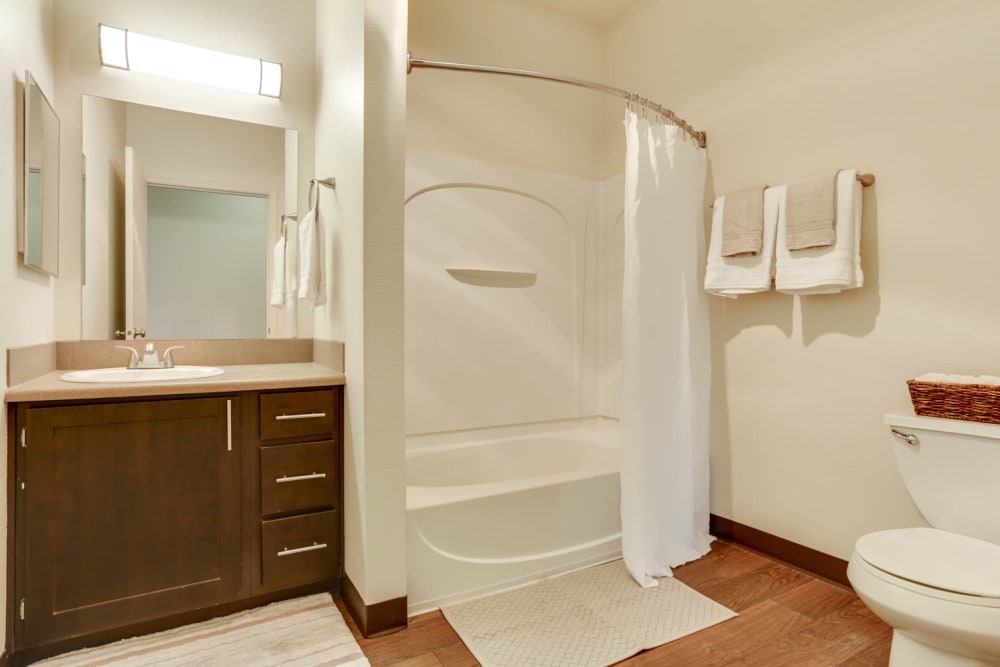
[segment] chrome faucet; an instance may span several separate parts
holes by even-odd
[[[167,348],[163,355],[162,362],[162,368],[174,368],[174,362],[172,354],[174,350],[178,349],[182,349],[187,346],[182,344],[180,345],[174,345]]]
[[[148,342],[145,346],[145,350],[141,360],[138,351],[130,346],[115,346],[115,349],[129,350],[130,357],[126,367],[130,369],[145,368],[174,368],[173,351],[177,349],[181,349],[186,347],[186,345],[176,345],[168,347],[161,362],[153,342]]]
[[[145,350],[139,368],[163,368],[153,342],[148,342],[145,346]]]
[[[116,345],[113,349],[127,350],[130,354],[129,360],[126,367],[130,369],[138,368],[140,361],[139,356],[136,350],[130,346]]]

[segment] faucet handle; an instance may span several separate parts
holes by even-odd
[[[162,366],[165,368],[174,368],[174,363],[172,355],[173,350],[178,349],[182,349],[186,347],[186,345],[181,344],[179,345],[174,345],[167,348],[163,355],[162,360]]]
[[[138,368],[140,361],[138,352],[131,346],[117,345],[113,348],[115,349],[126,350],[130,352],[130,357],[126,367],[130,369]]]

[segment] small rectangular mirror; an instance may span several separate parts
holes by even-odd
[[[25,72],[24,98],[24,181],[23,260],[25,265],[54,276],[58,275],[59,245],[59,121],[51,105],[29,72]]]

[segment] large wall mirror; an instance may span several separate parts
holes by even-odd
[[[29,72],[26,71],[24,97],[24,160],[23,173],[24,185],[23,202],[24,216],[19,237],[19,248],[22,252],[24,265],[52,275],[58,275],[59,247],[59,121],[52,106]]]
[[[83,95],[82,132],[85,161],[85,273],[81,329],[83,339],[134,338],[177,339],[293,337],[295,312],[268,307],[272,249],[283,231],[282,214],[293,212],[296,204],[297,131],[176,111]]]

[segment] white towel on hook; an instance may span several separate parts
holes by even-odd
[[[722,227],[725,197],[721,196],[716,199],[713,206],[712,223],[706,265],[704,288],[708,293],[729,298],[736,298],[740,295],[768,291],[771,285],[779,203],[782,193],[775,188],[766,188],[763,195],[763,219],[761,251],[756,255],[722,256]]]
[[[269,302],[271,306],[282,309],[286,312],[294,311],[298,294],[298,256],[297,235],[295,225],[289,226],[286,221],[282,221],[283,231],[272,252],[272,288]]]
[[[322,220],[318,208],[314,208],[307,213],[299,223],[299,290],[298,297],[310,301],[314,306],[323,305],[326,301],[326,288],[324,270],[325,253],[324,248],[324,234]]]
[[[285,297],[286,273],[285,266],[286,258],[285,254],[286,250],[286,240],[284,235],[281,235],[274,247],[272,253],[272,286],[269,304],[273,307],[279,308],[285,305]]]
[[[296,310],[299,285],[299,253],[297,224],[285,224],[285,237],[284,269],[285,278],[284,293],[284,312],[292,312]]]
[[[861,287],[863,283],[860,253],[862,210],[861,205],[861,185],[857,178],[857,169],[845,169],[838,172],[836,186],[835,243],[830,246],[789,251],[784,241],[785,225],[783,195],[778,217],[775,284],[777,290],[784,293],[805,295],[838,293],[844,289]]]

